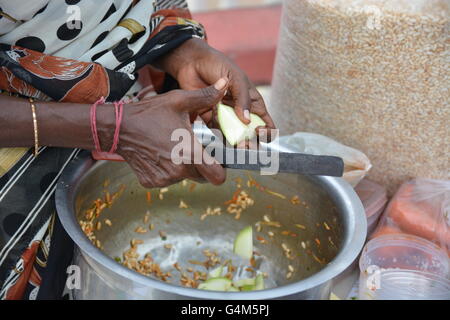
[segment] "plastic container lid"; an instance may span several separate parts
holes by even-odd
[[[371,288],[374,281],[367,276],[362,274],[360,278],[358,294],[362,300],[424,300],[446,300],[450,299],[450,280],[434,274],[424,272],[407,270],[388,269],[382,270],[378,273],[378,289]]]
[[[366,212],[368,231],[369,236],[374,230],[377,224],[378,220],[386,205],[388,201],[386,189],[379,185],[364,178],[355,188],[355,190],[361,200]]]
[[[411,235],[401,234],[390,234],[377,237],[369,241],[364,248],[359,262],[360,272],[360,299],[413,299],[415,291],[416,297],[425,299],[432,298],[450,298],[450,291],[446,290],[450,287],[449,277],[450,273],[449,259],[446,252],[433,243],[425,239]],[[376,279],[378,287],[371,287],[370,282]],[[378,272],[377,279],[374,272]]]
[[[365,209],[367,218],[371,217],[375,214],[379,214],[384,208],[388,200],[387,195],[387,190],[380,185],[370,181],[364,178],[355,188],[355,190],[362,202]]]
[[[375,238],[369,241],[365,246],[362,252],[359,264],[361,272],[365,270],[370,266],[373,265],[386,269],[395,268],[406,270],[413,270],[426,272],[436,274],[443,277],[450,277],[450,261],[445,251],[435,244],[423,238],[407,234],[387,234]]]

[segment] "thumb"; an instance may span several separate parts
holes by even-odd
[[[225,93],[228,83],[228,78],[221,78],[213,85],[197,90],[183,91],[183,100],[179,105],[179,110],[190,113],[202,110],[216,106],[222,99]]]

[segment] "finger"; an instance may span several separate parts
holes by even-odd
[[[234,109],[238,117],[243,123],[248,124],[250,121],[250,112],[251,98],[249,92],[249,84],[247,80],[245,75],[239,72],[235,72],[230,82],[230,87],[228,91],[231,95],[231,99],[233,100]]]
[[[224,168],[213,158],[206,152],[200,144],[195,138],[194,144],[198,144],[194,148],[194,150],[202,150],[202,162],[199,164],[195,164],[195,168],[199,174],[212,184],[217,185],[224,183],[226,179],[226,172]]]
[[[254,86],[253,87],[250,91],[250,95],[252,100],[251,112],[260,116],[265,123],[266,123],[266,127],[269,129],[276,129],[273,119],[272,119],[267,110],[266,104],[265,104],[264,100],[261,95]]]
[[[188,178],[193,181],[200,183],[204,183],[208,182],[198,171],[195,166],[190,166],[189,169],[189,173],[190,171]]]
[[[150,86],[145,87],[138,92],[137,97],[140,101],[141,100],[148,97],[155,95],[155,90],[153,86],[154,85],[150,85]]]
[[[197,90],[186,91],[181,90],[177,90],[177,104],[179,111],[188,112],[197,112],[208,108],[212,108],[219,103],[222,99],[226,90],[228,82],[228,78],[220,78],[214,85],[210,86]]]

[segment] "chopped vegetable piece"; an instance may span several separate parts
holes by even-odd
[[[267,189],[265,189],[266,192],[270,194],[278,197],[282,199],[286,199],[286,196],[283,195],[277,192]]]
[[[233,286],[232,286],[226,291],[231,292],[238,292],[241,291],[237,288]]]
[[[265,288],[264,280],[264,276],[263,274],[259,274],[256,276],[255,283],[255,290],[264,290]]]
[[[341,300],[337,295],[332,292],[330,294],[330,300]]]
[[[209,279],[203,283],[199,284],[198,289],[202,290],[219,291],[227,291],[231,288],[232,284],[231,280],[230,280],[226,278],[212,278],[210,279]]]
[[[233,283],[234,286],[240,288],[240,287],[249,286],[249,285],[253,286],[257,283],[256,282],[255,278],[243,278],[245,279],[234,280]]]
[[[208,277],[209,278],[218,278],[222,276],[223,268],[224,267],[220,266],[218,267],[213,270],[209,272]]]
[[[160,238],[164,241],[167,239],[167,234],[163,231],[159,231]]]
[[[135,230],[136,233],[142,233],[140,234],[145,233],[148,232],[146,231],[148,230],[140,226],[138,226]]]
[[[186,209],[184,208],[188,208],[188,205],[182,200],[180,200],[179,208]]]
[[[255,289],[255,285],[246,285],[242,287],[241,290],[242,291],[254,291]]]
[[[250,259],[253,255],[253,237],[252,226],[248,226],[240,231],[235,240],[234,245],[234,250],[233,248],[234,253],[239,255],[240,256],[245,259]]]
[[[233,146],[238,144],[238,143],[247,139],[249,140],[255,137],[256,133],[255,131],[256,127],[266,125],[264,121],[260,117],[255,114],[251,113],[250,116],[250,123],[247,125],[240,121],[235,112],[233,108],[219,103],[217,111],[218,113],[218,121],[221,129],[227,141]]]

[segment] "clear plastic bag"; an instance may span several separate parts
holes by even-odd
[[[344,145],[328,137],[313,133],[302,132],[298,132],[288,136],[279,137],[279,142],[280,146],[285,147],[297,152],[319,155],[324,155],[337,156],[342,158],[345,165],[343,178],[353,186],[356,186],[365,176],[372,166],[367,156],[360,151]]]
[[[433,242],[445,250],[450,254],[450,180],[415,179],[404,183],[397,192],[388,205],[372,238],[387,234],[408,234],[420,237]]]

